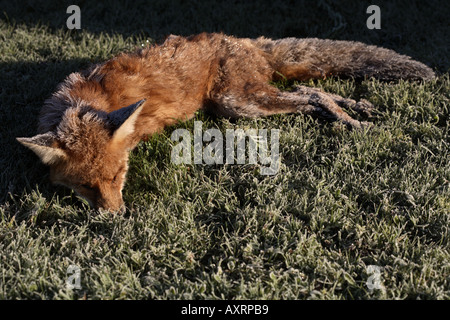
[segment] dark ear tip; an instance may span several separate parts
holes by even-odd
[[[143,99],[126,107],[121,108],[116,110],[109,113],[107,117],[109,124],[112,125],[112,128],[116,129],[122,125],[137,109],[139,109],[146,100],[147,99]]]
[[[141,106],[142,104],[146,102],[147,98],[146,100],[145,98],[141,100],[136,103],[137,107]]]

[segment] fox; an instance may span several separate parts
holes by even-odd
[[[45,101],[38,118],[38,135],[16,138],[20,143],[34,152],[43,164],[50,166],[50,182],[71,188],[94,208],[114,212],[124,212],[126,208],[122,195],[128,169],[129,154],[139,142],[177,122],[191,119],[198,110],[233,119],[244,117],[262,117],[283,113],[298,113],[340,122],[352,128],[359,129],[369,127],[370,123],[352,118],[344,109],[352,109],[363,114],[370,114],[374,107],[368,100],[356,101],[312,87],[297,84],[292,91],[279,90],[272,82],[282,79],[304,81],[329,77],[374,78],[386,81],[401,79],[422,81],[435,78],[434,70],[424,64],[392,50],[359,42],[312,38],[239,38],[221,33],[203,33],[186,37],[169,35],[164,42],[129,52],[123,52],[104,62],[94,64],[85,70],[71,73],[57,87],[55,92]]]

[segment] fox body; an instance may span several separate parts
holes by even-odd
[[[359,128],[366,125],[350,117],[341,107],[350,108],[367,113],[372,106],[365,99],[358,102],[301,85],[291,92],[284,92],[271,85],[270,81],[282,78],[303,80],[336,76],[363,78],[372,76],[383,80],[406,79],[430,79],[434,77],[433,71],[423,64],[391,50],[363,44],[358,42],[291,38],[273,40],[261,37],[257,39],[242,39],[220,34],[202,34],[190,37],[169,36],[164,43],[130,53],[124,53],[106,62],[92,66],[89,70],[70,74],[59,86],[54,94],[44,104],[39,119],[39,134],[30,138],[17,138],[21,143],[35,152],[43,163],[50,166],[50,178],[53,183],[65,185],[73,189],[94,207],[115,211],[123,209],[122,191],[128,166],[128,154],[140,140],[178,121],[192,118],[195,112],[201,108],[218,115],[234,118],[266,116],[279,113],[305,113],[340,121],[350,126]]]

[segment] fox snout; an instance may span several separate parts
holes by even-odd
[[[102,200],[97,202],[93,207],[101,212],[105,211],[113,213],[124,214],[126,210],[126,208],[122,199],[121,197],[118,201],[114,201]]]
[[[87,188],[85,186],[73,188],[79,196],[87,200],[87,201],[91,207],[100,211],[106,211],[114,213],[125,213],[125,207],[121,192],[120,190],[114,190],[107,188],[110,190],[102,190],[96,187],[94,188]]]
[[[107,211],[115,213],[125,213],[125,207],[124,202],[122,196],[121,188],[112,188],[109,187],[105,188],[99,188],[95,194],[95,198],[93,202],[92,200],[91,206],[101,211]]]
[[[126,210],[125,203],[121,200],[120,202],[114,203],[110,201],[102,201],[94,202],[94,203],[87,199],[86,199],[91,207],[99,211],[100,212],[107,212],[117,214],[124,214]]]

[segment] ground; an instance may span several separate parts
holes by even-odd
[[[449,110],[450,88],[448,50],[450,5],[448,1],[411,1],[381,2],[381,30],[369,30],[366,26],[368,2],[337,1],[283,1],[278,2],[198,1],[186,3],[182,1],[135,1],[127,6],[115,0],[102,3],[81,1],[81,30],[68,30],[66,24],[68,3],[2,2],[0,6],[0,147],[2,155],[0,159],[0,299],[7,299],[290,299],[450,299],[450,201]],[[203,31],[226,33],[243,37],[315,37],[361,41],[390,48],[428,64],[438,72],[438,79],[427,83],[384,83],[371,79],[360,81],[334,78],[306,83],[343,96],[371,101],[378,109],[371,130],[350,130],[342,126],[301,115],[282,115],[261,119],[232,121],[214,118],[199,111],[195,119],[172,127],[142,143],[132,152],[124,199],[129,208],[125,215],[99,214],[89,208],[69,190],[49,185],[47,168],[39,163],[37,157],[15,141],[15,137],[35,135],[38,114],[43,102],[68,74],[109,58],[120,52],[152,44],[170,34],[189,35]],[[193,120],[202,120],[204,128],[233,129],[280,129],[281,168],[276,176],[260,176],[258,165],[174,165],[169,157],[173,146],[170,136],[174,128],[186,128],[193,132]],[[80,267],[80,289],[70,289],[67,285],[70,265]],[[287,90],[294,84],[281,81],[273,84]]]

